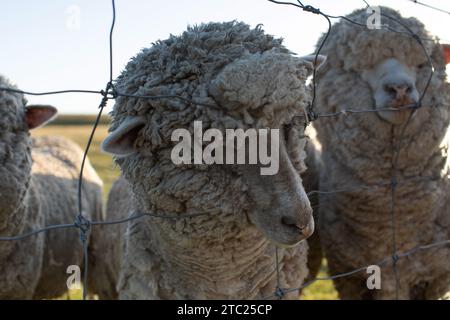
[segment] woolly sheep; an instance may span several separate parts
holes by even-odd
[[[49,106],[26,106],[26,101],[22,94],[0,91],[0,237],[8,237],[39,229],[49,225],[72,223],[77,213],[77,180],[83,152],[72,142],[63,138],[53,137],[31,138],[28,131],[44,124],[56,115],[56,109]],[[31,299],[52,298],[60,296],[67,291],[67,276],[66,270],[69,265],[82,265],[82,252],[78,230],[51,230],[19,241],[0,241],[0,299]],[[102,213],[102,182],[88,162],[85,168],[85,179],[83,187],[84,213],[86,217],[97,216]],[[4,77],[0,76],[0,87],[14,88]]]
[[[318,74],[318,96],[316,109],[318,113],[333,113],[343,109],[378,110],[377,112],[318,119],[314,125],[322,148],[320,189],[326,191],[355,189],[351,191],[320,195],[319,232],[331,274],[338,274],[376,263],[393,254],[391,203],[391,180],[393,175],[394,149],[399,143],[401,133],[412,110],[406,109],[395,112],[381,111],[385,107],[397,108],[418,102],[431,71],[422,48],[401,25],[386,16],[392,17],[408,27],[422,39],[432,39],[423,24],[414,18],[405,18],[391,8],[381,7],[382,24],[403,32],[372,30],[342,20],[334,25],[321,53],[327,55],[327,61]],[[395,207],[396,245],[399,253],[424,245],[450,238],[450,218],[449,205],[450,183],[448,173],[446,135],[450,118],[443,46],[434,40],[423,40],[423,44],[436,69],[420,109],[416,110],[404,134],[398,159]],[[418,252],[408,258],[398,259],[399,291],[399,299],[436,299],[450,289],[450,247],[442,246]],[[335,284],[341,299],[391,299],[396,297],[396,284],[392,261],[381,268],[381,290],[368,290],[366,283],[368,275],[364,272],[336,279]],[[357,10],[347,17],[365,25],[368,16],[365,10]],[[373,187],[364,189],[358,186]]]
[[[108,215],[119,217],[145,212],[163,215],[179,215],[179,219],[146,218],[131,221],[127,228],[121,261],[111,263],[121,269],[118,287],[119,297],[123,299],[143,298],[148,299],[219,299],[223,298],[244,299],[261,298],[272,295],[276,288],[275,247],[272,242],[282,246],[279,250],[281,287],[288,288],[299,287],[307,274],[306,259],[307,245],[304,241],[313,231],[312,211],[298,173],[305,171],[304,130],[306,120],[304,110],[311,96],[304,82],[312,70],[312,63],[292,56],[279,40],[267,35],[259,28],[251,29],[244,23],[228,22],[204,24],[190,28],[180,36],[173,36],[144,50],[129,62],[116,84],[118,93],[145,95],[179,95],[198,103],[189,103],[175,99],[145,99],[120,96],[117,100],[113,111],[110,132],[103,145],[105,151],[115,154],[123,175],[109,195]],[[259,165],[175,165],[170,158],[172,148],[171,135],[175,129],[186,128],[192,136],[194,120],[202,121],[203,127],[220,129],[281,128],[280,163],[278,174],[261,176]],[[211,214],[187,218],[182,217],[199,211]],[[286,296],[295,299],[299,294],[294,292]],[[116,212],[125,208],[132,208],[127,212]]]

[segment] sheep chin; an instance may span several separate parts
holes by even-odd
[[[384,121],[388,122],[393,125],[400,125],[405,123],[410,115],[411,110],[407,109],[403,110],[395,111],[377,111],[377,114],[380,119]],[[388,107],[383,107],[383,109],[386,108],[390,108]]]
[[[301,232],[294,234],[293,230],[287,230],[281,226],[274,227],[273,225],[266,228],[263,226],[257,226],[258,230],[272,243],[276,246],[282,248],[291,248],[297,246],[308,238],[300,233]]]
[[[286,249],[295,247],[302,243],[306,241],[306,239],[304,239],[294,244],[285,244],[273,241],[271,241],[275,246],[282,249]]]

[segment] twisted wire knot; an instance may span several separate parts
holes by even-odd
[[[413,109],[416,110],[421,108],[422,106],[422,101],[418,101],[415,105],[414,103]]]
[[[91,227],[91,222],[87,219],[81,215],[77,215],[77,216],[74,223],[75,227],[79,229],[80,231],[80,238],[83,242],[87,240],[87,235]]]
[[[399,258],[398,254],[396,253],[392,255],[392,260],[394,264],[394,265],[398,262]]]
[[[312,108],[309,108],[308,113],[308,118],[309,122],[312,122],[318,119],[318,114],[313,111]]]
[[[109,99],[116,99],[118,95],[118,93],[115,88],[113,83],[110,80],[107,84],[105,89],[100,91],[100,92],[103,97],[100,104],[99,108],[104,108],[106,105]]]
[[[314,7],[310,5],[307,5],[302,8],[302,9],[307,12],[310,12],[314,14],[321,14],[321,13],[320,9]]]
[[[278,287],[277,286],[275,293],[274,292],[275,297],[276,297],[281,300],[285,295],[285,291],[282,288]]]
[[[411,37],[420,43],[421,43],[421,39],[419,35],[415,33],[411,33]]]
[[[392,176],[391,181],[391,186],[393,189],[397,187],[398,183],[397,177],[396,176]]]

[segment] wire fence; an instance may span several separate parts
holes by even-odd
[[[308,193],[308,197],[317,194],[326,195],[372,190],[384,187],[390,187],[391,199],[391,206],[392,254],[377,262],[351,270],[347,272],[311,280],[296,288],[282,288],[281,283],[279,252],[278,246],[275,250],[275,267],[277,286],[275,291],[264,299],[276,298],[281,299],[287,294],[301,290],[318,281],[332,280],[353,275],[366,270],[370,265],[385,266],[391,263],[395,274],[396,300],[399,295],[399,282],[397,264],[399,260],[413,255],[421,251],[445,246],[450,244],[450,239],[433,243],[425,244],[403,251],[397,251],[397,190],[399,185],[424,181],[436,181],[443,178],[439,177],[409,177],[400,179],[398,175],[398,167],[399,155],[404,134],[416,111],[421,107],[435,71],[432,61],[422,41],[434,41],[436,40],[420,37],[400,21],[381,12],[383,17],[396,23],[402,30],[395,29],[388,25],[382,25],[381,28],[413,38],[421,47],[431,70],[423,90],[417,103],[396,108],[370,109],[344,109],[333,113],[325,114],[315,113],[316,91],[316,66],[313,70],[312,85],[312,100],[307,111],[308,121],[317,121],[323,118],[327,118],[384,111],[391,112],[399,112],[405,110],[411,110],[410,114],[401,131],[399,143],[395,144],[392,150],[391,180],[383,183],[371,185],[363,185],[334,190],[313,190]],[[16,236],[0,237],[0,241],[18,241],[49,231],[74,228],[79,230],[83,251],[83,299],[87,299],[88,255],[88,236],[92,226],[121,224],[146,217],[168,219],[183,219],[205,215],[219,214],[220,209],[204,212],[199,212],[183,215],[164,215],[138,212],[124,219],[112,221],[92,221],[87,219],[82,215],[83,209],[82,189],[83,183],[83,173],[87,157],[102,114],[109,100],[113,100],[120,96],[154,100],[169,99],[176,99],[189,104],[218,108],[216,105],[211,105],[176,95],[133,95],[117,91],[113,82],[113,36],[116,17],[115,0],[111,0],[112,8],[112,21],[109,34],[109,79],[104,90],[86,90],[76,89],[42,92],[33,92],[4,87],[0,87],[0,91],[39,96],[71,93],[96,94],[101,96],[97,116],[89,136],[83,156],[81,168],[79,173],[77,199],[78,211],[72,224],[52,225]],[[368,26],[344,16],[335,16],[324,13],[318,8],[308,5],[304,5],[301,1],[289,2],[266,0],[275,4],[295,7],[305,12],[321,16],[328,22],[328,30],[316,50],[315,59],[317,63],[320,53],[330,34],[333,19],[341,19],[363,28]],[[418,1],[407,0],[434,10],[449,14],[450,12]],[[320,203],[312,204],[313,209],[324,203],[321,198]],[[366,1],[362,0],[368,8],[372,8]]]

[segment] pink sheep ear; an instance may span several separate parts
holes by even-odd
[[[444,61],[445,59],[446,64],[450,63],[450,46],[449,44],[445,44],[443,45],[442,45],[444,53]]]
[[[47,105],[30,105],[26,107],[25,119],[29,130],[33,129],[38,128],[53,120],[57,114],[57,109],[51,106]]]
[[[102,144],[102,150],[107,153],[111,154],[118,157],[124,157],[132,154],[136,151],[134,145],[138,135],[139,131],[143,128],[146,123],[145,119],[142,117],[128,117],[119,127],[108,135],[105,139]]]

